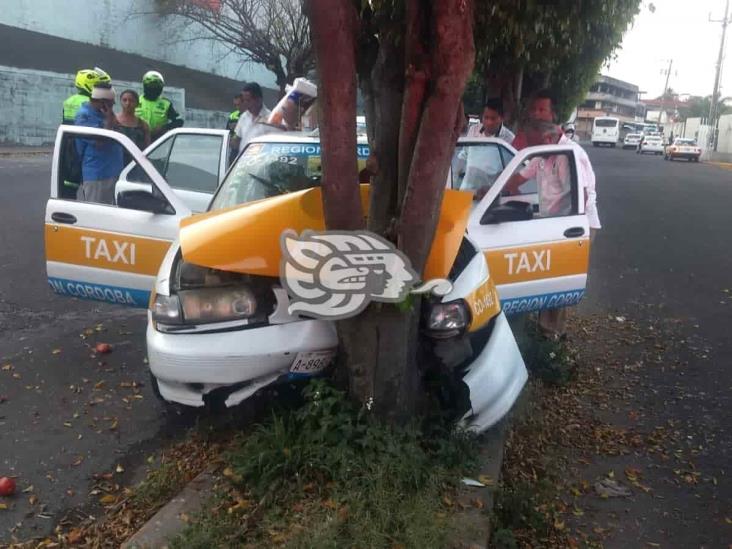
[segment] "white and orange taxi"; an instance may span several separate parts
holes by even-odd
[[[338,342],[332,322],[288,314],[289,297],[279,282],[278,238],[284,228],[321,230],[324,226],[320,193],[320,144],[317,137],[288,133],[258,137],[227,168],[228,132],[182,128],[168,133],[141,153],[122,133],[61,125],[58,132],[45,225],[47,270],[50,288],[59,295],[148,308],[147,342],[150,373],[160,396],[167,401],[198,407],[214,402],[234,406],[268,385],[323,372],[332,362]],[[500,420],[514,404],[528,376],[506,315],[576,304],[584,294],[589,250],[589,230],[572,146],[531,147],[518,153],[499,138],[461,138],[455,152],[436,236],[424,278],[448,278],[454,286],[448,295],[423,299],[420,362],[445,380],[443,394],[467,426],[482,431]],[[83,203],[65,189],[63,153],[69,140],[80,138],[113,141],[125,148],[131,159],[116,183],[115,204]],[[531,179],[519,188],[519,195],[504,196],[503,189],[511,175],[530,163],[556,162],[559,157],[567,168],[568,208],[560,215],[549,216],[541,210],[542,191]],[[362,165],[370,151],[362,138],[355,153]],[[472,191],[480,186],[488,192],[475,203]],[[368,186],[362,186],[362,204],[368,204]]]

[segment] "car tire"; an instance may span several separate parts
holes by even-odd
[[[596,142],[592,142],[593,147],[598,147],[598,143]]]

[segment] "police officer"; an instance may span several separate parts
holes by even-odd
[[[241,114],[242,114],[242,101],[241,94],[239,93],[233,96],[233,102],[234,110],[229,115],[226,126],[230,133],[231,139],[230,138],[229,164],[231,164],[235,159],[238,153],[238,146],[236,143],[236,138],[235,129]]]
[[[75,117],[81,105],[89,101],[94,85],[100,83],[111,84],[111,78],[106,72],[98,68],[92,69],[84,69],[77,72],[75,79],[75,84],[77,92],[69,97],[63,102],[62,121],[63,124],[74,124]]]
[[[142,81],[143,85],[143,95],[134,113],[149,125],[152,139],[153,141],[169,130],[183,126],[184,120],[174,108],[170,100],[161,96],[164,85],[164,79],[159,71],[149,71],[144,74]]]

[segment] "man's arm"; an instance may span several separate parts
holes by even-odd
[[[162,135],[164,133],[172,129],[182,127],[184,124],[184,120],[176,110],[174,109],[173,104],[169,102],[168,112],[167,110],[168,123],[164,125],[158,135]]]

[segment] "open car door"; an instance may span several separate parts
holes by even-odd
[[[146,307],[158,268],[172,241],[177,237],[179,220],[190,215],[191,211],[181,198],[173,191],[153,165],[126,136],[117,132],[101,129],[61,125],[58,131],[54,151],[50,195],[45,214],[45,244],[48,281],[53,291],[59,295],[91,299],[138,307]],[[145,188],[126,189],[117,182],[114,204],[100,203],[78,200],[64,184],[64,156],[73,145],[73,141],[80,139],[95,147],[121,146],[149,182]]]
[[[178,128],[166,133],[145,149],[144,154],[168,184],[193,213],[205,212],[212,197],[225,175],[228,166],[230,134],[228,130],[215,129]],[[132,159],[120,174],[117,189],[117,193],[127,190],[140,189],[149,189],[152,182],[138,163]]]
[[[484,252],[505,313],[512,314],[576,305],[584,295],[589,257],[589,226],[585,211],[585,190],[579,184],[577,163],[572,145],[547,145],[527,148],[518,152],[495,181],[483,186],[488,191],[472,210],[468,224],[468,232]]]

